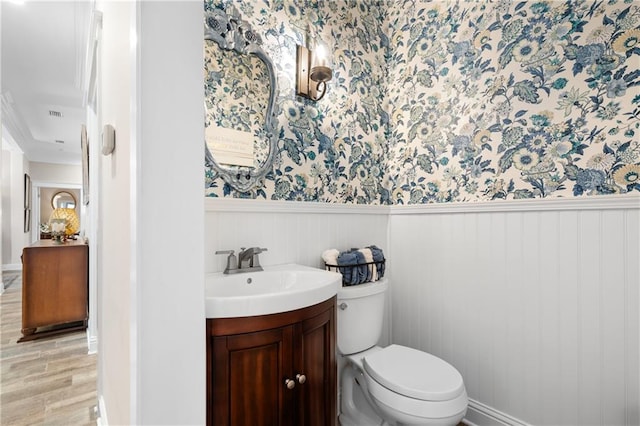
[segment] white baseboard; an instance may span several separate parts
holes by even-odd
[[[472,399],[469,399],[468,409],[463,422],[470,426],[531,426],[531,425],[521,420]]]
[[[18,271],[22,270],[22,264],[18,263],[16,264],[3,264],[2,266],[2,270],[5,271]]]
[[[96,354],[97,352],[97,347],[98,341],[97,336],[91,336],[89,333],[89,329],[87,329],[87,338],[88,354]]]
[[[103,396],[101,395],[98,399],[98,410],[96,422],[97,426],[108,426],[108,422],[106,414],[106,408]]]

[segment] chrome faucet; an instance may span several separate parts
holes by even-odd
[[[236,258],[233,250],[216,251],[215,254],[228,254],[226,267],[223,274],[229,274],[254,271],[262,271],[263,269],[260,264],[258,255],[268,249],[264,248],[256,247],[245,248],[243,247],[238,255],[237,264],[236,262]]]
[[[260,264],[258,255],[263,252],[268,250],[266,248],[254,247],[248,248],[241,248],[241,251],[238,255],[238,269],[252,268],[255,270],[263,270]]]

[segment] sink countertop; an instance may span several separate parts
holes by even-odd
[[[207,318],[229,318],[264,315],[290,311],[314,305],[335,296],[342,283],[342,276],[338,273],[296,264],[286,264],[274,266],[264,266],[264,271],[227,274],[220,272],[205,274],[205,309]]]

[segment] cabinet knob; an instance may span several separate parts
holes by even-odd
[[[306,381],[306,376],[303,374],[298,374],[297,373],[296,378],[299,384],[304,384]]]
[[[290,379],[285,379],[285,384],[287,388],[291,390],[292,389],[295,387],[295,381]]]

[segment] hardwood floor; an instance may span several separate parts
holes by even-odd
[[[17,343],[21,335],[21,302],[22,286],[20,273],[3,272],[3,281],[10,284],[0,298],[0,425],[96,425],[95,407],[97,398],[96,385],[96,355],[87,355],[86,332],[77,332],[61,335],[53,338]]]

